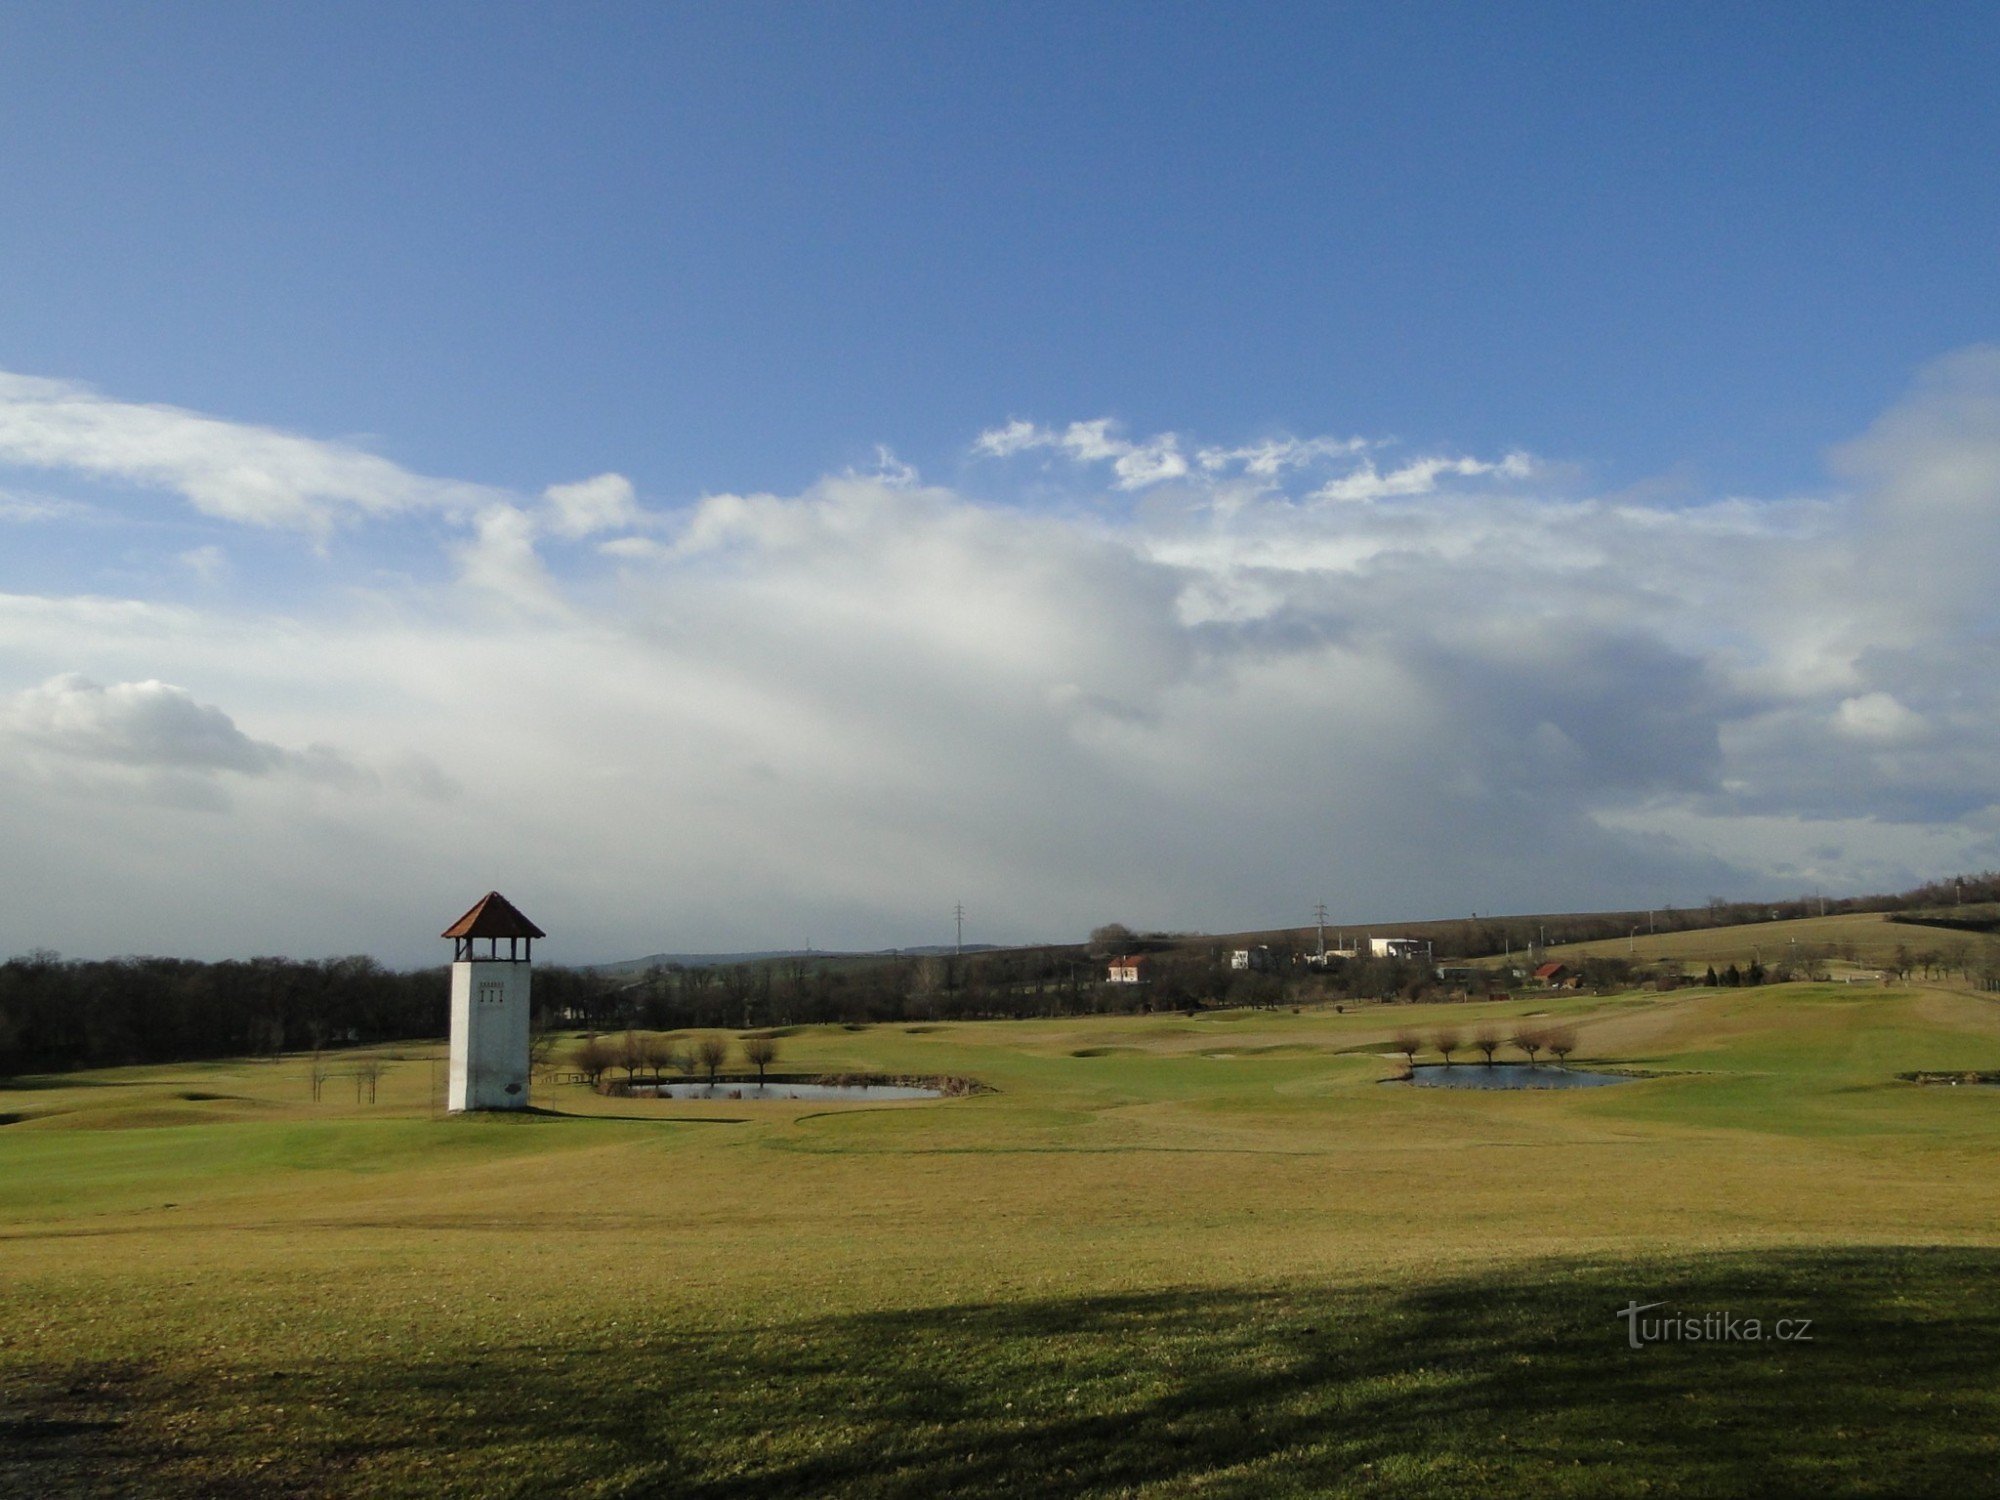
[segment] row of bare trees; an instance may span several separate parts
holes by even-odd
[[[616,1037],[590,1035],[571,1052],[571,1063],[594,1088],[614,1069],[624,1069],[628,1085],[636,1082],[641,1074],[648,1074],[658,1084],[670,1073],[690,1077],[702,1074],[711,1086],[732,1056],[731,1038],[721,1034],[705,1033],[684,1037],[629,1029]],[[737,1040],[736,1048],[745,1063],[756,1069],[760,1087],[767,1069],[778,1058],[778,1039],[771,1033],[751,1033]]]
[[[377,1103],[379,1083],[387,1068],[386,1062],[378,1057],[363,1054],[343,1059],[344,1066],[336,1067],[327,1054],[316,1050],[311,1055],[308,1076],[311,1097],[314,1102],[321,1102],[325,1083],[337,1076],[350,1076],[355,1084],[356,1104],[362,1103],[364,1094],[368,1103]]]
[[[1445,1026],[1428,1037],[1428,1046],[1442,1055],[1446,1066],[1451,1066],[1453,1054],[1465,1050],[1483,1052],[1487,1066],[1493,1065],[1495,1053],[1505,1046],[1511,1046],[1525,1055],[1532,1067],[1545,1050],[1566,1068],[1568,1056],[1575,1050],[1577,1039],[1574,1029],[1566,1026],[1535,1028],[1524,1027],[1504,1035],[1498,1027],[1484,1026],[1474,1032],[1468,1049],[1465,1036],[1456,1029]],[[1404,1054],[1409,1066],[1414,1067],[1416,1056],[1426,1048],[1426,1040],[1413,1031],[1406,1030],[1397,1033],[1391,1040],[1391,1050]]]

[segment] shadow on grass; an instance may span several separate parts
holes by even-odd
[[[534,1105],[504,1110],[474,1110],[440,1113],[434,1117],[455,1127],[472,1128],[503,1128],[563,1121],[594,1123],[659,1124],[749,1124],[749,1117],[685,1116],[584,1112]]]
[[[1871,1249],[1535,1266],[1425,1285],[1179,1293],[962,1306],[800,1323],[699,1339],[636,1318],[619,1344],[520,1348],[450,1360],[358,1360],[288,1372],[222,1371],[228,1400],[213,1400],[215,1371],[111,1372],[93,1404],[90,1372],[45,1372],[42,1398],[5,1414],[57,1478],[87,1441],[102,1490],[42,1486],[36,1493],[110,1494],[139,1475],[156,1494],[663,1495],[709,1500],[832,1495],[1421,1495],[1441,1492],[1886,1495],[1986,1493],[2000,1449],[2000,1318],[1989,1299],[2000,1251]],[[1649,1317],[1758,1319],[1764,1342],[1677,1341],[1631,1349],[1620,1307],[1663,1302]],[[1771,1341],[1777,1319],[1810,1319],[1809,1340]]]

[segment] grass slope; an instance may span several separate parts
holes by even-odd
[[[890,1107],[603,1100],[570,1088],[545,1099],[563,1115],[437,1120],[428,1056],[393,1062],[372,1107],[336,1078],[314,1105],[298,1061],[107,1072],[0,1090],[0,1341],[0,1493],[216,1495],[1420,1494],[1455,1490],[1681,1494],[1974,1492],[2000,1456],[2000,1342],[1987,1289],[2000,1265],[2000,1089],[1913,1087],[1897,1071],[2000,1067],[2000,1005],[1965,993],[1796,987],[1492,1005],[806,1031],[786,1039],[786,1067],[973,1074],[998,1093]],[[1579,1028],[1580,1055],[1668,1075],[1610,1089],[1517,1095],[1382,1086],[1391,1031],[1510,1022],[1539,1010]],[[1813,1342],[1627,1345],[1617,1309],[1636,1299],[1683,1313],[1814,1319]]]
[[[1572,962],[1584,956],[1631,958],[1643,962],[1672,957],[1694,965],[1735,963],[1746,969],[1754,959],[1768,966],[1793,959],[1799,949],[1816,948],[1851,955],[1835,967],[1886,968],[1898,947],[1914,952],[1965,947],[1976,950],[1981,941],[1978,934],[1908,921],[1892,923],[1884,913],[1848,913],[1843,914],[1650,934],[1641,926],[1627,937],[1548,947],[1548,959]]]

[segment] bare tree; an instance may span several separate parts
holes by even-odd
[[[757,1069],[759,1086],[763,1087],[766,1068],[776,1059],[779,1049],[777,1039],[769,1035],[758,1035],[744,1038],[741,1043],[741,1049],[746,1061]]]
[[[647,1040],[634,1030],[627,1029],[616,1044],[615,1055],[616,1064],[626,1070],[628,1087],[635,1081],[638,1071],[650,1061]]]
[[[1512,1036],[1509,1040],[1511,1044],[1528,1056],[1530,1067],[1535,1065],[1537,1054],[1545,1045],[1545,1040],[1539,1032],[1525,1029]]]
[[[593,1088],[599,1085],[605,1072],[617,1062],[615,1050],[602,1038],[590,1036],[577,1046],[570,1058],[578,1071],[582,1072]]]
[[[1494,1053],[1503,1042],[1497,1029],[1491,1026],[1482,1026],[1475,1035],[1473,1046],[1484,1054],[1487,1066],[1492,1066]]]
[[[1941,953],[1941,960],[1947,978],[1951,970],[1957,969],[1965,979],[1970,979],[1970,945],[1962,939],[1945,944]]]
[[[723,970],[720,975],[720,985],[731,1013],[742,1016],[741,1024],[746,1027],[751,1024],[751,1001],[759,989],[757,971],[750,966],[736,965]]]
[[[1547,1048],[1563,1067],[1567,1067],[1567,1057],[1575,1050],[1577,1039],[1575,1030],[1566,1026],[1549,1031],[1544,1040]]]
[[[709,1084],[713,1088],[718,1071],[727,1059],[729,1051],[728,1039],[710,1034],[698,1038],[694,1046],[694,1057],[699,1067],[706,1073]]]
[[[354,1069],[357,1097],[357,1104],[361,1102],[362,1094],[365,1087],[367,1102],[371,1104],[376,1103],[379,1080],[386,1069],[384,1061],[379,1058],[370,1057],[361,1059]]]
[[[642,1049],[645,1063],[651,1068],[656,1083],[663,1082],[666,1071],[682,1071],[685,1066],[684,1055],[678,1043],[668,1036],[654,1033],[645,1036],[642,1040]]]
[[[1445,1066],[1450,1067],[1452,1053],[1462,1046],[1462,1036],[1455,1028],[1444,1028],[1432,1034],[1431,1045],[1443,1055]]]
[[[330,1072],[326,1058],[322,1052],[316,1050],[311,1054],[309,1077],[312,1101],[317,1102],[321,1100],[323,1088]]]
[[[558,1037],[552,1012],[547,1007],[531,1012],[529,1066],[531,1077],[546,1073],[552,1061]]]
[[[1391,1040],[1391,1049],[1404,1055],[1406,1059],[1406,1064],[1413,1072],[1415,1055],[1422,1049],[1422,1041],[1415,1033],[1406,1030],[1397,1033]]]

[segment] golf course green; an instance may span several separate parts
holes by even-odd
[[[857,1104],[603,1097],[577,1084],[538,1084],[530,1115],[443,1117],[435,1047],[384,1048],[374,1103],[339,1054],[317,1100],[302,1056],[8,1080],[0,1096],[0,1495],[687,1496],[1664,1494],[1965,1494],[1991,1489],[2000,1442],[2000,1087],[1915,1085],[1897,1074],[2000,1069],[2000,1002],[1968,991],[1830,984],[1493,1002],[798,1030],[782,1035],[777,1073],[971,1077],[991,1091],[932,1101]],[[1617,1088],[1512,1091],[1395,1088],[1391,1036],[1492,1025],[1573,1028],[1573,1065],[1647,1074]]]

